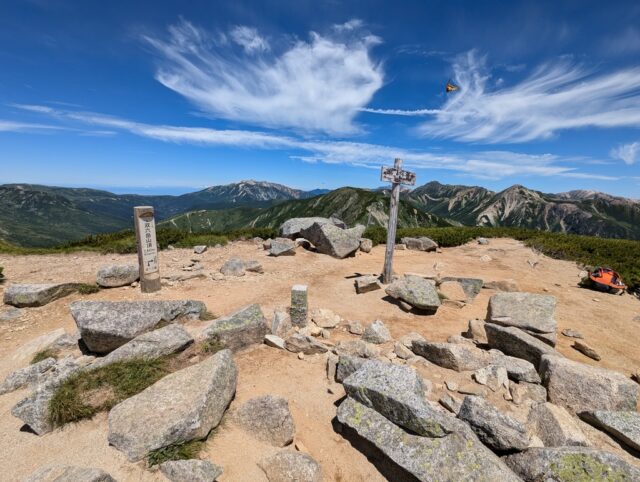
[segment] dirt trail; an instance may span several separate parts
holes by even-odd
[[[413,330],[434,341],[445,341],[448,336],[465,331],[469,318],[484,318],[492,290],[483,290],[472,304],[461,309],[444,306],[433,317],[409,314],[385,300],[383,290],[356,296],[352,278],[357,274],[379,273],[383,262],[384,246],[376,247],[370,254],[358,253],[357,257],[340,260],[299,249],[295,257],[271,258],[252,242],[239,242],[195,256],[190,250],[167,250],[160,254],[162,275],[179,274],[192,257],[201,259],[207,273],[217,271],[230,256],[261,261],[265,274],[248,273],[242,278],[215,281],[209,277],[176,283],[151,296],[129,287],[105,290],[90,296],[73,295],[40,308],[26,309],[19,319],[0,322],[0,379],[28,362],[34,351],[20,348],[37,337],[62,327],[70,333],[76,330],[67,305],[76,299],[113,300],[193,298],[205,302],[211,312],[222,316],[250,303],[258,302],[269,319],[277,306],[288,307],[291,285],[298,283],[308,284],[310,308],[329,308],[348,320],[358,320],[365,324],[379,318],[386,323],[395,339]],[[572,340],[558,334],[558,350],[571,359],[620,371],[628,375],[640,366],[640,356],[636,336],[640,323],[632,320],[640,314],[640,301],[628,295],[614,296],[577,288],[580,270],[574,263],[549,259],[513,240],[495,239],[487,246],[471,244],[434,253],[395,251],[395,270],[399,273],[409,272],[481,278],[486,281],[513,278],[523,291],[556,295],[558,332],[565,328],[578,329],[602,357],[602,362],[594,362],[571,348]],[[236,355],[240,374],[237,395],[231,409],[250,398],[267,392],[288,398],[296,425],[296,438],[322,466],[327,480],[360,481],[385,480],[374,465],[331,427],[335,413],[335,403],[343,394],[341,386],[326,380],[323,356],[298,359],[296,355],[261,346]],[[25,389],[0,397],[0,472],[7,481],[20,480],[45,463],[70,463],[102,467],[120,481],[164,480],[161,474],[127,462],[124,456],[107,444],[107,419],[105,414],[40,437],[20,430],[22,423],[10,415],[11,407],[28,393]],[[0,255],[8,279],[4,287],[13,282],[94,281],[97,269],[104,264],[136,262],[136,255],[107,255],[82,253],[66,255],[26,256]],[[253,439],[228,422],[207,442],[205,456],[226,469],[221,481],[266,481],[256,462],[276,449]],[[419,373],[434,384],[430,399],[436,400],[445,391],[444,380],[472,384],[470,376],[432,366],[418,366]],[[488,399],[521,420],[526,418],[526,412],[492,393]],[[611,439],[596,432],[590,436],[600,444],[632,461]],[[332,332],[331,341],[355,337],[338,328]],[[492,257],[492,261],[481,261],[483,254]],[[538,261],[534,268],[526,261]]]

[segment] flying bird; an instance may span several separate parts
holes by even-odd
[[[460,87],[456,85],[450,80],[449,80],[446,85],[446,92],[448,93],[457,91],[461,88]]]

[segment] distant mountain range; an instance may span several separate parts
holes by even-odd
[[[153,205],[160,224],[196,232],[228,230],[251,226],[260,227],[276,227],[290,217],[337,215],[349,224],[386,225],[388,217],[388,189],[381,188],[374,190],[343,188],[332,191],[323,190],[303,191],[274,183],[255,181],[244,181],[222,186],[213,186],[203,190],[178,196],[119,195],[99,190],[54,187],[24,184],[0,185],[0,239],[22,246],[51,246],[93,234],[132,228],[132,207],[138,205]],[[573,191],[557,194],[546,194],[517,185],[500,192],[494,192],[481,187],[442,184],[431,182],[411,191],[405,190],[401,196],[399,223],[400,227],[466,225],[511,226],[605,237],[640,239],[640,202],[592,191]]]

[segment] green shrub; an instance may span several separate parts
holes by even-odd
[[[88,418],[101,411],[108,410],[123,400],[137,394],[157,381],[168,373],[167,360],[163,359],[148,360],[141,359],[119,362],[101,368],[76,373],[58,387],[48,405],[48,414],[49,420],[54,426],[58,426]]]
[[[77,289],[79,293],[85,295],[92,294],[96,293],[100,291],[100,287],[96,284],[80,283],[82,284],[79,284]]]
[[[149,467],[161,464],[167,461],[196,459],[205,444],[199,440],[194,440],[186,442],[173,444],[150,452],[147,456],[147,462]]]
[[[58,357],[58,353],[56,350],[50,349],[46,349],[40,351],[35,354],[30,363],[31,364],[35,364],[48,358],[53,358],[57,359]]]
[[[0,268],[0,282],[1,284],[4,280],[3,269],[4,269],[1,265]]]

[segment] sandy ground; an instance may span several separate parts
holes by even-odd
[[[385,322],[395,339],[413,330],[430,340],[440,341],[466,330],[468,319],[485,317],[491,290],[483,290],[473,303],[463,308],[444,306],[433,316],[413,315],[384,300],[385,294],[380,290],[356,296],[352,278],[358,274],[380,273],[385,247],[342,261],[299,249],[295,257],[269,258],[263,250],[251,242],[239,242],[195,256],[190,250],[165,251],[160,254],[162,275],[183,273],[181,268],[193,258],[201,259],[207,272],[217,272],[224,261],[232,256],[260,260],[266,272],[217,282],[210,278],[189,280],[162,289],[160,293],[146,295],[131,287],[104,290],[84,298],[99,300],[168,299],[190,298],[204,301],[211,312],[222,316],[251,303],[258,302],[269,320],[275,307],[288,307],[292,284],[308,284],[310,308],[329,308],[347,320],[358,320],[365,324],[379,318]],[[515,278],[522,291],[553,294],[558,300],[557,313],[558,329],[571,328],[579,330],[603,358],[597,363],[571,348],[572,339],[558,335],[558,350],[572,360],[622,371],[626,376],[640,367],[637,334],[640,322],[632,320],[640,314],[640,302],[629,295],[615,296],[577,288],[581,269],[571,262],[553,260],[536,253],[515,240],[493,240],[486,246],[471,244],[434,253],[395,251],[395,272],[477,277],[487,281]],[[299,360],[296,355],[261,346],[235,355],[239,370],[238,391],[231,410],[253,396],[270,393],[288,398],[296,426],[296,440],[321,464],[326,480],[365,481],[386,480],[373,463],[334,430],[335,404],[343,395],[342,387],[325,379],[325,356],[314,356]],[[55,462],[101,467],[121,481],[165,480],[158,472],[127,461],[122,454],[107,444],[107,418],[105,414],[40,437],[21,430],[22,423],[10,414],[11,407],[29,392],[21,390],[0,397],[0,472],[4,481],[20,480],[44,464]],[[27,364],[37,347],[32,340],[57,328],[76,331],[67,305],[83,296],[75,294],[40,308],[26,309],[19,319],[0,322],[0,378]],[[95,281],[95,273],[102,264],[137,262],[135,255],[77,254],[48,256],[0,256],[7,278],[6,286],[12,282]],[[203,456],[225,468],[221,481],[267,481],[255,462],[277,450],[255,440],[228,421],[208,440]],[[470,373],[458,373],[428,364],[415,365],[420,374],[433,383],[429,398],[436,401],[445,391],[444,380],[453,380],[462,385],[472,385]],[[628,455],[612,439],[583,425],[593,443],[610,450],[637,464],[638,460]],[[489,400],[522,421],[526,420],[527,409],[503,400],[503,393],[489,393]],[[331,341],[357,338],[340,328],[332,331]],[[481,261],[483,255],[491,256],[491,261]],[[196,331],[204,322],[191,327]],[[538,261],[533,268],[528,261]]]

